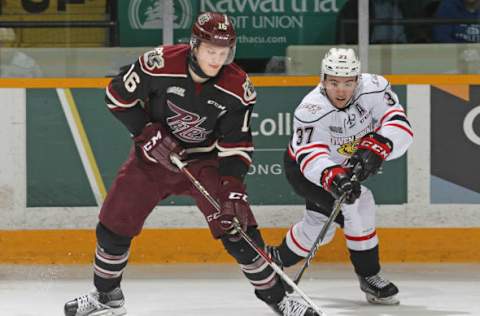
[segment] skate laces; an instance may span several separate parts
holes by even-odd
[[[103,307],[103,304],[98,301],[96,293],[88,293],[77,298],[78,308],[77,312],[87,312],[95,309],[99,309]]]
[[[110,307],[106,305],[99,302],[98,297],[98,293],[94,292],[92,292],[77,298],[78,307],[77,312],[86,312],[91,311],[97,309],[109,309]]]
[[[279,309],[282,311],[284,316],[303,316],[308,309],[309,307],[306,305],[293,298],[286,296],[285,297],[278,305]]]
[[[370,284],[378,288],[383,288],[389,285],[390,283],[391,282],[383,278],[379,275],[378,274],[373,276],[367,277],[365,277],[365,280]]]

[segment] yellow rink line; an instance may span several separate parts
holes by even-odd
[[[0,88],[104,88],[109,82],[111,78],[0,78]],[[384,75],[392,84],[433,84],[437,85],[454,84],[480,84],[480,75],[438,74],[440,75],[400,75]],[[315,86],[319,80],[319,76],[252,76],[251,79],[254,85],[258,87],[276,87]]]
[[[89,181],[92,190],[98,205],[101,205],[106,196],[106,189],[92,149],[79,112],[75,101],[70,89],[66,88],[64,89],[57,89],[57,92],[69,125],[70,130],[74,138],[76,146]]]
[[[480,228],[379,228],[378,233],[380,240],[380,254],[383,262],[435,262],[462,263],[471,262],[480,263]],[[0,231],[0,263],[37,264],[83,264],[92,262],[95,241],[95,235],[94,230],[25,230],[23,231]],[[130,263],[220,263],[234,262],[223,249],[220,242],[212,239],[207,229],[145,229],[140,236],[134,239]],[[320,248],[315,260],[321,262],[348,262],[348,256],[342,232],[338,231],[334,239],[329,245]],[[266,243],[275,244],[280,242],[286,232],[286,228],[261,228]]]

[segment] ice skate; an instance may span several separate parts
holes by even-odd
[[[366,293],[366,298],[368,302],[372,304],[387,305],[396,305],[400,303],[397,297],[399,291],[397,287],[391,282],[383,278],[378,274],[368,277],[363,277],[359,276],[360,286],[361,290]]]
[[[279,303],[275,304],[269,304],[270,307],[275,311],[277,315],[286,316],[320,316],[318,313],[304,302],[291,296],[287,295]]]
[[[124,297],[121,289],[118,287],[110,292],[106,293],[94,290],[87,294],[79,297],[67,302],[64,307],[65,316],[117,316],[126,315],[126,310],[124,307]]]

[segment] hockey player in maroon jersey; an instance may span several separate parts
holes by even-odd
[[[190,45],[161,46],[140,56],[138,60],[114,78],[106,89],[106,104],[114,116],[122,122],[132,135],[133,145],[128,159],[121,168],[102,206],[96,231],[97,243],[94,266],[94,291],[65,303],[65,316],[106,315],[125,315],[124,298],[120,285],[122,274],[127,264],[132,238],[140,233],[147,217],[158,202],[172,195],[186,195],[192,197],[205,217],[213,237],[221,240],[227,252],[235,258],[244,274],[254,287],[256,296],[268,304],[278,315],[314,316],[319,314],[302,302],[286,296],[283,284],[269,265],[242,239],[231,230],[233,219],[237,220],[250,237],[260,246],[265,246],[247,200],[247,195],[243,179],[252,160],[253,145],[250,127],[250,118],[256,98],[256,93],[245,72],[233,63],[236,45],[236,36],[232,22],[226,15],[212,12],[206,12],[198,16],[193,26]],[[189,170],[219,203],[221,211],[217,212],[189,181],[170,161],[171,154],[178,155],[183,161],[187,161]]]
[[[296,192],[306,200],[306,208],[303,218],[291,227],[280,246],[268,248],[273,258],[287,267],[295,264],[307,256],[322,228],[332,211],[335,200],[346,193],[346,199],[335,221],[343,230],[352,263],[360,283],[361,290],[366,293],[367,300],[373,304],[393,305],[400,303],[397,298],[398,288],[391,282],[381,276],[378,249],[378,240],[375,227],[375,203],[372,192],[360,182],[377,173],[384,161],[398,158],[404,154],[413,140],[413,133],[405,112],[387,80],[381,76],[360,72],[360,63],[352,49],[331,48],[322,60],[321,83],[307,94],[295,110],[293,127],[294,133],[284,157],[285,170],[288,180]],[[336,227],[331,224],[321,244],[327,244],[333,239]],[[356,177],[352,180],[352,167],[358,164],[360,168]]]

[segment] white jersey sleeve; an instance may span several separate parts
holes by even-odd
[[[372,112],[373,118],[375,122],[375,131],[379,134],[391,140],[393,144],[393,150],[386,160],[393,160],[403,155],[413,141],[413,132],[404,109],[400,103],[396,94],[391,90],[391,86],[385,78],[381,76],[375,76],[375,80],[386,87],[382,96],[377,94],[375,100],[372,100],[373,107]]]
[[[314,89],[302,101],[295,111],[293,126],[294,133],[291,140],[289,148],[289,154],[292,159],[296,160],[302,173],[308,180],[316,185],[321,186],[320,180],[322,171],[326,168],[338,164],[331,159],[330,154],[330,134],[328,128],[328,124],[324,124],[327,118],[334,110],[322,104],[320,96]]]

